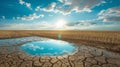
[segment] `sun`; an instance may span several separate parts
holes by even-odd
[[[57,19],[56,25],[55,23],[56,28],[64,28],[67,22],[67,21],[63,19],[59,19],[58,21]]]

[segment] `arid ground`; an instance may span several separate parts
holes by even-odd
[[[60,34],[61,36],[61,40],[67,41],[71,43],[75,43],[76,46],[78,46],[78,52],[72,55],[67,56],[63,57],[64,56],[50,57],[42,57],[27,55],[18,51],[9,52],[9,48],[8,50],[7,47],[0,47],[3,49],[0,49],[0,67],[120,67],[120,35],[120,31],[49,31],[45,30],[47,31],[29,30],[23,30],[19,31],[13,30],[15,31],[0,31],[0,39],[17,38],[23,37],[36,36],[45,37],[47,38],[58,39],[58,35]],[[82,47],[79,47],[80,46]],[[91,48],[92,47],[94,48]]]

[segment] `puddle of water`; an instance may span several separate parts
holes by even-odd
[[[20,45],[20,49],[25,51],[29,54],[33,55],[37,55],[40,56],[38,55],[42,56],[47,55],[54,56],[58,56],[70,54],[74,53],[77,48],[78,47],[73,46],[73,44],[63,41],[57,40],[48,39],[48,40],[39,41],[35,41],[26,43],[21,46]]]
[[[6,45],[8,49],[8,47],[14,47],[12,48],[9,48],[9,49],[13,51],[15,51],[12,49],[15,47],[16,47],[15,45],[17,45],[17,47],[19,50],[25,51],[27,54],[40,56],[45,55],[56,56],[67,55],[75,53],[77,51],[77,47],[75,46],[71,43],[66,42],[64,41],[51,39],[47,38],[37,37],[32,36],[34,37],[28,37],[18,38],[6,39],[0,40],[0,47],[3,48],[1,47],[6,47]]]

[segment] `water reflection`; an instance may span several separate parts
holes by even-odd
[[[26,43],[21,46],[20,45],[20,49],[24,50],[25,51],[29,54],[34,55],[46,55],[57,56],[71,54],[77,49],[74,45],[73,47],[73,44],[63,41],[48,39],[50,40],[38,41],[37,41]]]
[[[14,49],[19,50],[19,49],[25,51],[27,54],[36,55],[49,55],[53,56],[66,55],[74,53],[76,50],[77,52],[77,47],[75,46],[73,46],[73,44],[63,41],[59,40],[55,40],[47,38],[37,37],[22,37],[24,38],[20,38],[6,39],[0,40],[0,47],[7,47],[5,48],[11,47],[9,49],[14,51]],[[17,47],[18,49],[16,49]]]

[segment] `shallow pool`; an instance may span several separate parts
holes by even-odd
[[[77,47],[76,48],[73,44],[63,41],[59,40],[47,39],[48,40],[35,41],[26,43],[20,46],[20,49],[25,51],[27,53],[31,55],[38,55],[42,56],[47,55],[54,56],[58,56],[70,54],[74,53],[76,51]]]
[[[48,57],[48,55],[53,56],[57,56],[66,55],[73,54],[78,51],[76,50],[78,49],[77,46],[76,46],[73,44],[65,41],[50,39],[51,38],[47,38],[32,36],[34,37],[25,37],[19,38],[5,39],[1,39],[0,42],[0,46],[1,48],[6,47],[11,51],[16,51],[16,49],[22,51],[23,51],[28,54],[31,55],[43,56],[47,55]]]

